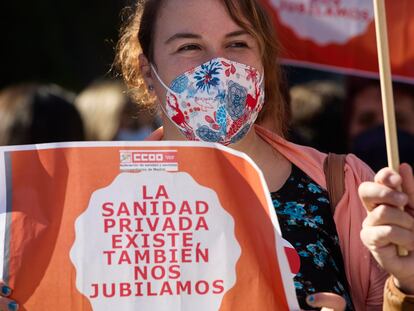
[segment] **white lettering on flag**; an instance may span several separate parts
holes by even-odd
[[[301,38],[313,40],[316,44],[325,45],[333,43],[341,44],[345,43],[354,37],[365,33],[367,28],[374,18],[373,4],[371,0],[271,0],[271,4],[276,8],[281,22],[286,26],[290,28]]]

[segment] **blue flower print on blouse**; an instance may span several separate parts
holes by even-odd
[[[312,193],[318,193],[318,194],[322,193],[322,191],[321,187],[313,183],[309,183],[307,187],[308,187],[308,190]]]
[[[347,310],[354,310],[352,304],[344,270],[344,266],[335,224],[331,212],[330,203],[327,192],[318,185],[307,175],[296,166],[292,164],[292,173],[284,185],[279,191],[271,193],[272,200],[279,222],[283,237],[294,246],[300,258],[300,271],[294,278],[296,292],[301,309],[307,310],[311,309],[306,302],[306,297],[310,294],[318,292],[333,292],[346,298],[347,304]]]
[[[306,210],[304,208],[304,204],[300,204],[296,202],[292,201],[293,202],[286,202],[284,205],[284,209],[278,212],[282,215],[286,215],[290,216],[288,223],[291,225],[296,225],[300,223],[304,225],[304,226],[308,226],[314,228],[318,228],[318,224],[323,224],[323,220],[320,216],[316,216],[313,218],[308,217]],[[315,211],[316,206],[312,205],[309,211]]]
[[[316,244],[308,244],[306,249],[310,252],[314,262],[318,267],[323,268],[327,262],[328,252],[328,251],[324,246],[321,241],[317,241]]]
[[[330,203],[328,199],[325,197],[321,197],[317,199],[319,201],[317,202],[328,203],[329,204]]]

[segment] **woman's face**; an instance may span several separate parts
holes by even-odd
[[[363,132],[367,130],[383,124],[383,120],[381,98],[381,90],[379,86],[369,86],[360,91],[356,96],[353,103],[353,107],[354,109],[350,123],[350,136],[352,140],[357,136]]]
[[[163,82],[169,85],[176,77],[190,69],[217,57],[222,57],[251,66],[263,72],[258,43],[248,32],[236,24],[228,14],[221,0],[167,0],[161,9],[157,20],[154,38],[154,65]],[[165,102],[166,91],[152,74],[151,81],[146,80],[148,84],[152,83],[160,101]]]

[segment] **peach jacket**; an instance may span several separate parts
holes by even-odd
[[[355,156],[351,154],[346,157],[345,172],[345,191],[344,195],[338,204],[334,216],[344,261],[346,275],[348,280],[354,305],[358,311],[382,310],[384,285],[388,275],[380,268],[370,254],[369,250],[365,248],[360,239],[360,234],[362,223],[366,216],[366,210],[362,205],[358,196],[358,186],[361,182],[373,180],[374,174],[370,168]],[[312,148],[298,145],[289,142],[262,127],[256,125],[255,129],[257,134],[295,165],[307,174],[322,187],[326,190],[326,184],[323,165],[326,155]],[[161,140],[163,135],[162,129],[157,129],[147,140]]]

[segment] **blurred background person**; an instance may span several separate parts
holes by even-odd
[[[397,124],[398,128],[414,136],[414,86],[400,83],[394,83],[394,96],[396,104],[396,114]]]
[[[378,126],[364,131],[355,138],[352,143],[351,152],[358,156],[362,160],[366,163],[376,172],[388,165],[387,158],[385,136],[385,131],[383,125]],[[409,163],[412,167],[414,164],[414,136],[406,131],[397,129],[399,153],[401,163]]]
[[[358,78],[354,78],[352,82],[354,86],[349,93],[351,97],[348,108],[349,112],[348,133],[349,151],[355,154],[370,166],[375,172],[387,165],[387,161],[385,135],[383,124],[383,120],[381,94],[380,86],[378,80],[370,80]],[[394,97],[398,134],[400,161],[414,165],[414,91],[412,86],[394,83]]]
[[[131,140],[129,141],[137,141],[145,139],[158,125],[155,112],[142,109],[131,100],[123,83],[117,80],[97,80],[79,94],[75,101],[76,106],[80,112],[85,126],[86,139],[90,141]]]
[[[156,111],[141,108],[131,101],[128,101],[128,103],[125,107],[122,114],[120,126],[116,135],[115,140],[122,141],[136,141],[143,140],[161,125],[161,121]]]
[[[378,80],[374,80],[358,78],[351,78],[349,83],[348,98],[348,136],[351,146],[353,140],[360,134],[365,131],[383,125],[383,119],[381,95],[381,88]],[[412,85],[398,83],[394,83],[393,86],[396,117],[398,129],[414,135],[414,89]]]
[[[291,126],[292,138],[295,142],[307,145],[318,149],[324,152],[344,153],[346,150],[345,122],[344,118],[345,88],[340,84],[333,81],[313,81],[293,86],[290,90],[291,104]]]
[[[46,85],[34,84],[22,84],[11,86],[0,91],[0,145],[13,145],[46,143],[70,141],[80,141],[84,140],[84,132],[81,118],[76,108],[73,104],[74,94],[56,85],[50,84]]]
[[[381,97],[381,90],[378,82],[380,81],[360,78],[354,78],[349,80],[348,90],[347,94],[348,98],[347,102],[348,132],[348,140],[349,146],[352,146],[352,142],[358,135],[367,130],[372,129],[380,125],[383,125],[383,117]]]

